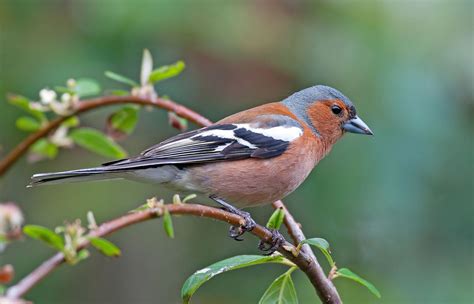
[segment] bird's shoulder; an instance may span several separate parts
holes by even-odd
[[[240,123],[248,123],[261,121],[266,119],[263,116],[276,115],[289,118],[295,121],[298,121],[297,117],[281,102],[271,102],[273,103],[268,103],[245,110],[231,115],[220,120],[215,124]]]

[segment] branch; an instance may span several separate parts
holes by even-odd
[[[32,145],[38,140],[44,137],[61,125],[66,120],[70,117],[76,115],[98,108],[105,106],[120,104],[131,103],[146,106],[151,106],[167,110],[175,113],[179,116],[188,120],[200,126],[207,126],[211,124],[211,121],[199,114],[185,107],[170,100],[156,97],[154,98],[146,98],[135,96],[106,96],[88,100],[81,100],[78,106],[70,115],[57,117],[39,130],[37,132],[33,133],[21,142],[0,161],[0,176],[2,176],[21,156],[25,154]]]
[[[136,213],[131,213],[105,223],[104,223],[90,233],[89,236],[98,237],[103,237],[125,227],[161,216],[166,208],[170,214],[189,215],[212,218],[218,220],[237,226],[244,223],[244,219],[239,216],[217,208],[198,204],[170,204]],[[8,289],[6,295],[7,299],[19,299],[33,287],[55,269],[66,261],[63,253],[57,253],[45,262],[15,285]],[[283,245],[277,249],[280,253],[299,267],[308,277],[317,290],[321,289],[317,265],[307,253],[301,251],[297,256],[293,255],[296,250],[295,246],[285,241]],[[250,232],[265,242],[271,241],[272,235],[271,231],[260,225],[258,225]],[[327,297],[321,298],[324,303],[341,303],[338,297]],[[77,250],[81,250],[89,245],[89,241],[86,241],[79,245]]]
[[[316,291],[323,303],[343,303],[333,283],[325,274],[312,250],[308,244],[304,244],[301,249],[301,251],[310,257],[312,270],[311,273],[312,277],[309,277],[311,281],[316,288]],[[296,221],[281,200],[272,203],[275,209],[282,208],[285,212],[284,222],[289,234],[292,238],[295,245],[297,245],[302,242],[306,238],[301,228],[301,225]]]

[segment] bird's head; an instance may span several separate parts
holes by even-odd
[[[317,85],[297,92],[285,99],[283,102],[298,118],[306,122],[306,123],[318,137],[320,137],[329,144],[333,144],[346,132],[369,135],[373,135],[373,133],[367,125],[358,117],[355,107],[349,99],[337,90],[327,86]]]

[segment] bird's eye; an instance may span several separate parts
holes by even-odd
[[[337,106],[339,105],[334,105],[331,107],[331,111],[335,114],[338,115],[342,113],[342,111],[341,107]]]

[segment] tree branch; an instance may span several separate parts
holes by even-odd
[[[61,116],[51,121],[41,129],[29,136],[14,148],[5,158],[0,161],[0,177],[37,141],[46,136],[58,127],[68,118],[104,106],[129,103],[160,108],[170,111],[200,126],[208,126],[213,123],[201,115],[187,108],[172,101],[156,97],[149,98],[134,96],[106,96],[88,100],[82,100],[78,107],[68,116]],[[277,250],[298,266],[309,278],[322,302],[334,304],[342,303],[336,289],[331,281],[327,279],[313,252],[308,245],[303,246],[299,255],[294,257],[295,247],[287,242]],[[53,270],[64,262],[64,257],[63,253],[58,253],[45,262],[18,283],[8,289],[7,298],[18,299],[45,277]],[[208,217],[224,221],[232,225],[239,225],[243,219],[233,214],[208,206],[190,204],[176,205],[166,205],[171,214],[185,214]],[[156,211],[150,210],[144,212],[129,214],[101,225],[98,229],[91,232],[91,236],[102,236],[107,235],[117,230],[158,216]],[[285,224],[292,239],[296,245],[305,238],[301,228],[281,201],[277,201],[272,205],[276,208],[284,207],[285,213]],[[262,240],[267,241],[271,238],[271,233],[264,227],[259,225],[251,232]],[[90,245],[86,241],[81,248]]]
[[[198,204],[169,204],[135,213],[131,213],[102,224],[96,229],[90,232],[89,236],[98,237],[103,237],[125,227],[161,216],[166,208],[170,214],[191,215],[212,218],[218,220],[223,221],[235,226],[240,225],[244,223],[244,219],[239,216],[217,208]],[[6,295],[7,299],[19,299],[33,287],[55,269],[66,261],[63,253],[57,253],[46,261],[15,285],[8,289]],[[318,279],[316,264],[308,254],[301,252],[296,256],[294,254],[296,250],[295,246],[285,241],[283,245],[278,248],[278,252],[297,265],[310,279],[315,288],[319,289],[322,286],[316,285],[321,283]],[[258,225],[250,232],[265,242],[271,241],[272,235],[271,231],[260,225]],[[340,303],[336,298],[324,298],[322,303]],[[79,245],[78,250],[87,247],[90,243],[88,240]]]
[[[343,303],[333,283],[325,274],[311,248],[308,244],[304,244],[300,250],[310,257],[312,270],[311,273],[313,277],[309,277],[315,288],[317,285],[316,291],[323,303]],[[282,208],[285,212],[284,222],[289,234],[292,238],[295,245],[297,245],[306,238],[301,228],[301,225],[296,221],[281,200],[272,203],[275,209]]]
[[[106,96],[88,100],[81,100],[76,109],[69,116],[60,116],[51,121],[46,125],[36,132],[31,134],[21,142],[0,161],[0,176],[2,176],[21,156],[25,154],[32,145],[38,140],[46,136],[58,127],[66,120],[72,116],[80,114],[100,107],[119,104],[131,103],[146,106],[151,106],[167,110],[175,113],[179,116],[188,120],[200,126],[207,126],[211,124],[211,121],[199,114],[185,107],[170,100],[156,97],[154,98],[146,98],[135,96]]]

